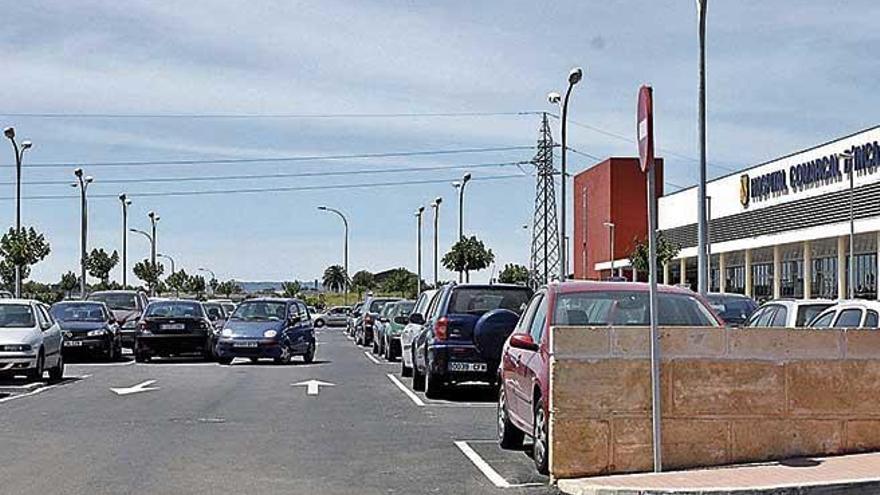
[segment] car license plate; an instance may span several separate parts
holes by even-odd
[[[449,370],[455,372],[483,372],[487,371],[487,363],[460,362],[451,362],[447,365]]]
[[[160,327],[161,330],[184,330],[185,328],[185,324],[183,323],[172,323],[168,324],[161,324]]]
[[[254,348],[258,347],[258,343],[256,342],[235,342],[232,347],[250,348]]]
[[[83,342],[79,341],[64,341],[64,346],[67,347],[79,347],[83,345]]]

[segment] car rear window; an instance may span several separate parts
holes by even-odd
[[[0,306],[0,328],[26,328],[35,326],[34,315],[31,306],[26,304],[4,304]]]
[[[831,306],[831,304],[810,304],[799,306],[795,325],[798,327],[802,327],[806,325],[821,312]]]
[[[148,307],[146,313],[146,317],[204,317],[204,315],[201,304],[197,303],[189,302],[173,301],[175,302],[161,302],[151,303]]]
[[[527,289],[462,288],[453,289],[447,312],[451,314],[482,314],[495,309],[506,309],[520,314],[524,306],[531,297],[531,291]]]
[[[557,297],[554,319],[554,324],[559,325],[634,326],[646,326],[650,325],[648,292],[620,291],[609,292],[588,292],[564,294]],[[660,326],[718,326],[717,322],[712,316],[707,307],[695,297],[684,294],[659,293],[658,298],[658,317]]]
[[[376,300],[372,301],[369,307],[369,312],[376,314],[380,313],[384,309],[387,304],[392,303],[397,301],[395,300],[391,300],[385,299],[387,300]]]
[[[87,298],[90,300],[104,302],[110,310],[135,310],[137,307],[136,295],[131,293],[94,293]]]

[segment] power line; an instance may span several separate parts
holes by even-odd
[[[331,171],[288,173],[251,174],[211,176],[157,177],[135,178],[97,179],[95,183],[104,184],[146,183],[187,182],[238,180],[251,180],[284,178],[337,176],[416,172],[449,170],[462,170],[525,165],[531,161],[519,161],[517,162],[506,162],[432,166],[422,167],[412,167],[373,169],[363,169],[339,171]],[[70,180],[39,180],[37,181],[24,181],[23,185],[70,185]],[[9,186],[17,183],[11,182],[0,182],[0,186]]]
[[[330,190],[337,190],[397,186],[420,185],[442,183],[448,183],[459,179],[457,176],[453,178],[380,182],[353,184],[339,184],[329,185],[262,188],[218,189],[210,190],[129,192],[126,195],[131,198],[146,197],[199,196],[204,195],[254,193]],[[32,200],[60,200],[79,199],[78,195],[73,194],[69,195],[45,195],[25,196],[21,199]],[[517,174],[475,177],[470,180],[475,181],[482,181],[505,180],[516,178],[527,178],[527,175]],[[118,198],[117,194],[91,194],[88,199],[97,199]],[[14,200],[14,197],[0,197],[0,201],[7,201]]]
[[[365,118],[369,119],[390,118],[448,118],[469,117],[522,116],[538,115],[544,112],[534,111],[497,111],[495,112],[408,112],[386,113],[281,113],[271,114],[249,113],[220,113],[216,114],[204,113],[173,113],[169,114],[155,113],[93,113],[33,112],[0,112],[0,116],[28,118],[63,119],[81,119],[352,119]]]
[[[534,146],[504,146],[502,147],[468,148],[441,150],[430,150],[372,153],[345,154],[333,155],[316,155],[277,157],[210,159],[137,161],[95,162],[88,162],[76,161],[65,163],[27,163],[27,168],[69,168],[78,165],[85,167],[114,167],[147,166],[190,165],[215,164],[264,163],[314,161],[352,159],[362,159],[442,155],[501,152],[508,151],[534,150]],[[7,164],[3,166],[10,167],[14,165]]]

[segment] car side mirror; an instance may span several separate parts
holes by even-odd
[[[379,320],[380,322],[385,323],[389,322],[389,319],[386,317],[380,317]]]
[[[301,316],[298,314],[294,314],[296,315],[291,315],[288,320],[290,324],[297,324],[301,322],[302,320]]]
[[[48,331],[52,326],[52,324],[48,322],[44,322],[40,324],[42,332],[43,331]]]
[[[406,316],[400,315],[402,316],[397,316],[393,319],[396,324],[405,325],[411,320]]]
[[[215,314],[217,313],[211,313],[213,314],[209,314],[208,317],[211,321],[216,321],[219,319],[219,315]]]
[[[409,323],[412,323],[418,325],[423,325],[425,322],[424,316],[422,314],[418,313],[414,313],[410,315],[409,319]]]
[[[531,335],[526,333],[516,333],[511,335],[510,340],[510,346],[514,348],[532,351],[537,351],[539,347],[537,343],[535,343]]]

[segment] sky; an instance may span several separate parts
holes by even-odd
[[[654,86],[656,142],[666,167],[667,191],[694,184],[697,177],[697,25],[695,1],[367,1],[38,1],[9,3],[1,29],[0,125],[15,127],[19,139],[33,140],[23,168],[23,224],[36,226],[51,242],[52,254],[32,269],[35,280],[58,281],[62,272],[77,270],[79,253],[79,192],[68,183],[76,166],[96,179],[89,189],[89,248],[121,249],[121,210],[117,195],[125,191],[132,200],[128,226],[146,230],[151,209],[160,215],[158,249],[189,272],[207,266],[222,280],[316,280],[328,265],[342,263],[342,221],[316,207],[323,204],[345,211],[350,221],[350,272],[416,266],[416,209],[440,196],[440,250],[443,254],[457,237],[458,203],[452,182],[469,170],[475,179],[466,188],[464,230],[479,237],[496,253],[496,273],[507,263],[528,263],[535,182],[532,167],[508,164],[532,159],[542,111],[557,112],[547,101],[547,92],[564,90],[570,68],[584,67],[584,80],[575,87],[570,105],[569,146],[582,153],[568,155],[573,174],[608,156],[637,156],[634,137],[637,90],[643,82]],[[876,1],[799,0],[795,2],[710,2],[707,18],[707,144],[711,178],[876,125],[878,57],[880,6]],[[15,168],[11,146],[0,144],[0,218],[13,225]],[[427,213],[423,233],[423,277],[431,280],[432,215]],[[485,149],[514,148],[479,152],[326,159],[335,156]],[[129,267],[150,253],[145,238],[129,236]],[[285,191],[208,194],[204,192],[270,188]],[[233,163],[179,163],[231,159]],[[473,277],[488,280],[491,269]],[[441,268],[440,279],[455,278]],[[550,120],[558,139],[559,121]]]

